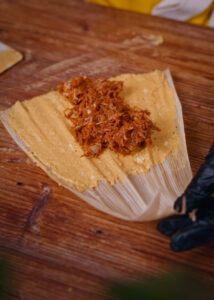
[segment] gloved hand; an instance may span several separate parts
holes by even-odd
[[[200,168],[196,175],[192,180],[183,194],[175,201],[174,208],[180,215],[169,217],[159,222],[158,226],[158,230],[162,233],[171,237],[171,247],[173,251],[184,251],[204,244],[211,241],[214,241],[214,199],[211,195],[214,191],[214,142],[206,158],[204,163]]]

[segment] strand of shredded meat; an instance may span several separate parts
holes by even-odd
[[[146,110],[137,110],[125,105],[123,100],[119,95],[123,87],[123,82],[119,81],[112,81],[105,79],[93,79],[85,77],[78,77],[70,79],[66,82],[59,85],[58,90],[71,104],[71,108],[65,110],[65,116],[72,122],[72,132],[75,138],[82,147],[85,156],[90,157],[98,157],[102,152],[106,148],[126,156],[146,144],[152,145],[151,135],[153,130],[159,130],[152,122],[149,118],[150,113]]]

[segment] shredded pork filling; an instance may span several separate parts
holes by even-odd
[[[154,130],[159,130],[149,118],[150,113],[146,110],[140,110],[134,109],[124,104],[124,100],[119,95],[123,88],[123,81],[112,81],[105,79],[93,79],[85,77],[76,77],[58,85],[58,91],[71,103],[71,107],[65,110],[65,117],[71,121],[72,127],[72,132],[75,138],[82,148],[86,157],[97,157],[107,148],[115,152],[127,155],[146,145],[152,145],[151,135]]]

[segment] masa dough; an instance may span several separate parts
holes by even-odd
[[[1,73],[15,64],[22,59],[22,54],[17,51],[13,49],[8,47],[1,43],[0,44],[0,73]],[[1,47],[2,44],[4,47],[3,46]]]
[[[175,153],[181,145],[180,138],[175,123],[176,116],[175,103],[173,91],[169,86],[167,79],[163,72],[159,71],[155,71],[147,74],[126,74],[120,75],[112,79],[117,80],[121,80],[125,83],[122,93],[123,100],[132,107],[143,109],[148,109],[151,113],[151,118],[154,122],[161,130],[160,132],[154,132],[152,136],[153,146],[147,146],[139,151],[127,156],[120,155],[107,149],[97,158],[87,158],[82,156],[83,151],[70,132],[71,124],[64,116],[64,111],[69,103],[56,90],[23,102],[17,101],[14,106],[2,113],[2,118],[7,117],[7,121],[9,126],[19,137],[26,146],[26,151],[31,158],[48,173],[52,173],[56,181],[60,184],[64,181],[75,187],[80,191],[96,187],[100,181],[104,179],[112,185],[118,180],[122,182],[125,178],[126,174],[137,174],[149,171],[152,166],[159,164],[165,160],[171,153]]]

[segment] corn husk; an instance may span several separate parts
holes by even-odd
[[[192,178],[192,174],[187,151],[184,128],[181,104],[175,90],[172,78],[169,70],[165,70],[165,74],[168,80],[169,84],[173,89],[177,116],[176,123],[181,141],[181,147],[174,153],[170,154],[164,162],[151,168],[149,172],[136,175],[124,175],[125,179],[123,182],[117,182],[112,186],[105,181],[101,181],[97,188],[87,190],[81,193],[67,181],[59,178],[53,173],[51,169],[46,166],[36,157],[34,157],[28,148],[14,131],[9,127],[6,115],[2,114],[1,119],[5,127],[16,142],[31,158],[35,163],[39,163],[40,167],[54,180],[77,195],[82,199],[94,207],[104,212],[119,218],[132,221],[146,221],[158,219],[169,215],[173,213],[173,204],[175,200],[184,190]]]

